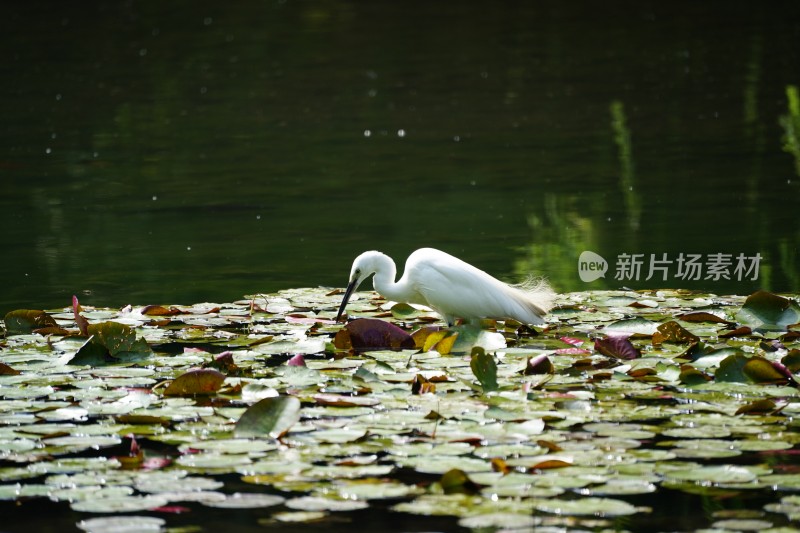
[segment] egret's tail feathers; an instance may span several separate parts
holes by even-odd
[[[543,278],[530,277],[524,282],[513,286],[524,294],[526,306],[539,320],[530,323],[543,323],[542,317],[550,311],[554,305],[556,294],[547,281]]]

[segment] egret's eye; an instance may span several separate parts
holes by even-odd
[[[355,274],[360,277],[361,271],[360,269],[356,269]]]

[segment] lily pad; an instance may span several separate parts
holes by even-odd
[[[225,379],[225,375],[218,371],[213,369],[196,369],[184,373],[179,376],[168,385],[164,391],[164,396],[188,396],[207,395],[216,393],[221,387]]]
[[[795,300],[787,298],[765,291],[759,291],[749,296],[742,307],[736,315],[737,320],[744,325],[751,327],[755,331],[784,331],[790,325],[800,322],[800,307]]]
[[[137,339],[135,330],[129,326],[118,322],[109,321],[104,323],[89,324],[88,329],[89,339],[78,351],[69,363],[75,365],[88,365],[95,366],[122,361],[138,360],[152,357],[152,351],[146,341],[142,338]]]
[[[570,500],[558,499],[556,498],[535,503],[535,508],[539,511],[558,515],[607,517],[624,516],[635,514],[638,509],[626,501],[607,498],[601,498],[589,497]]]
[[[125,516],[123,517],[105,517],[82,520],[76,524],[77,528],[88,533],[145,533],[152,532],[156,533],[164,530],[166,523],[164,519],[146,516]]]
[[[299,419],[300,401],[292,396],[267,397],[248,408],[237,422],[233,433],[238,437],[261,437],[268,435],[274,438],[278,438],[285,434]]]
[[[476,346],[472,352],[470,366],[473,373],[480,383],[484,392],[490,392],[498,389],[497,374],[497,365],[492,355],[488,353],[482,348]]]
[[[9,312],[5,315],[4,320],[6,330],[9,335],[24,334],[29,333],[34,330],[49,327],[58,327],[57,323],[50,315],[43,311],[39,310],[34,310],[22,309]]]

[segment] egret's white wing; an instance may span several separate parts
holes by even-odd
[[[420,303],[424,303],[447,317],[452,316],[468,319],[481,318],[513,318],[529,324],[542,323],[541,317],[549,307],[549,302],[543,302],[541,307],[526,292],[503,283],[485,272],[457,258],[443,252],[431,249],[420,249],[410,256],[403,277],[407,279],[414,289],[425,301]]]

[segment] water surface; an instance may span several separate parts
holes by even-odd
[[[634,288],[679,287],[744,294],[761,287],[777,291],[798,291],[797,162],[784,150],[780,117],[787,114],[786,85],[800,83],[800,9],[743,3],[689,3],[625,2],[589,7],[551,2],[472,3],[448,6],[427,2],[201,4],[118,2],[70,4],[32,1],[15,5],[3,22],[0,151],[2,247],[0,309],[63,307],[75,293],[87,304],[106,305],[219,301],[296,286],[343,286],[353,257],[365,249],[380,249],[401,260],[416,247],[435,245],[512,282],[532,272],[549,277],[559,291],[626,286]],[[730,278],[690,280],[674,276],[681,254],[762,256],[758,280]],[[579,279],[578,256],[591,249],[609,262],[606,277],[588,283]],[[642,272],[615,280],[617,258],[623,254],[643,254]],[[658,271],[647,281],[650,255],[669,261],[666,281]]]

